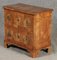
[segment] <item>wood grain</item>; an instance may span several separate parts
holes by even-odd
[[[32,56],[32,57],[36,57],[39,52],[41,49],[49,47],[51,47],[51,37],[50,39],[51,33],[51,21],[52,13],[52,9],[40,7],[33,6],[24,4],[19,3],[21,4],[9,5],[4,7],[4,13],[5,19],[4,23],[5,21],[4,25],[5,29],[5,33],[4,46],[7,47],[7,45],[11,45],[12,44],[23,48],[27,49]],[[48,48],[49,52],[51,50]]]

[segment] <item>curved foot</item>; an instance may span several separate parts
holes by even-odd
[[[4,45],[5,48],[9,48],[8,44],[5,42]]]
[[[52,47],[48,47],[48,54],[51,54],[52,52]]]
[[[33,58],[37,57],[39,54],[39,50],[34,50],[30,52],[32,57]]]

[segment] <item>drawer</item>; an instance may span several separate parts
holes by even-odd
[[[13,26],[13,15],[14,15],[13,11],[9,10],[5,10],[5,26]]]

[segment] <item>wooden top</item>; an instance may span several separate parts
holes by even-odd
[[[15,4],[4,6],[4,9],[8,9],[21,12],[23,13],[32,14],[32,15],[36,14],[40,12],[49,11],[53,11],[53,9],[46,8],[34,6],[21,3],[17,3],[19,4]]]

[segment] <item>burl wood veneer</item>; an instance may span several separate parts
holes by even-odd
[[[48,54],[50,52],[51,48],[51,40],[50,36],[51,32],[51,18],[53,9],[39,7],[25,4],[19,3],[20,4],[16,4],[4,6],[4,12],[5,22],[4,20],[5,24],[4,22],[5,29],[5,33],[4,46],[7,47],[7,46],[13,44],[11,45],[15,45],[26,49],[28,49],[26,50],[30,52],[32,57],[36,57],[39,53],[40,50],[43,49],[48,49]]]

